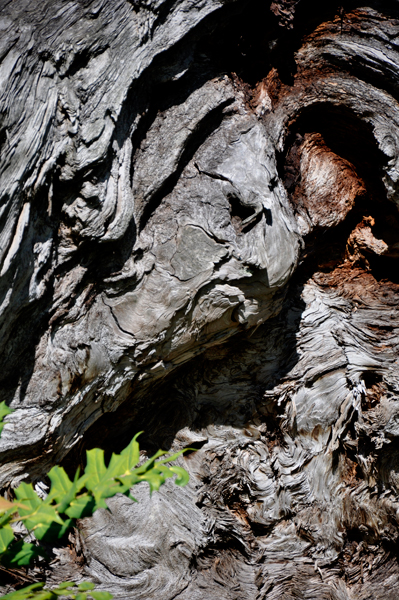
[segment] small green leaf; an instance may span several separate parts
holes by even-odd
[[[23,515],[22,513],[27,511],[20,510],[19,512],[28,530],[32,531],[37,539],[41,540],[45,538],[50,539],[54,536],[57,538],[65,534],[67,528],[64,522],[60,517],[54,507],[46,504],[43,502],[38,506],[28,515]],[[54,527],[57,523],[60,527]]]
[[[112,600],[113,596],[110,592],[104,591],[95,591],[90,594],[94,600]]]
[[[44,582],[39,582],[30,585],[1,597],[1,600],[24,600],[30,598],[36,597],[35,592],[38,592],[44,588]]]
[[[25,516],[30,514],[34,510],[43,504],[43,500],[40,499],[33,488],[32,484],[28,484],[23,481],[15,490],[15,494],[18,500],[24,504],[26,508],[21,508],[19,511],[20,516]]]
[[[0,402],[0,420],[1,420],[6,416],[11,413],[15,411],[7,406],[5,401],[1,401],[3,402]]]
[[[137,437],[143,432],[138,432],[134,437],[128,446],[121,452],[121,456],[125,457],[127,461],[129,471],[138,463],[140,457],[139,448],[139,444],[137,441]]]
[[[109,470],[105,467],[103,450],[98,449],[94,449],[87,452],[87,465],[85,470],[85,474],[87,478],[85,484],[88,491],[94,496],[95,502],[95,511],[99,508],[108,508],[105,499],[113,496],[119,492],[123,492],[125,490],[117,480],[112,476],[112,472],[117,469],[123,468],[126,459],[114,454],[112,458],[112,463]]]
[[[172,470],[168,467],[164,465],[161,464],[160,466],[156,465],[155,469],[157,473],[158,472],[163,476],[165,480],[174,476],[174,474]]]
[[[121,484],[121,488],[119,490],[120,493],[125,494],[127,490],[128,490],[134,485],[141,481],[140,477],[135,473],[133,472],[134,473],[127,474],[120,477],[116,478]]]
[[[157,462],[156,465],[159,466],[159,465],[174,461],[179,457],[183,455],[184,453],[185,452],[189,450],[194,451],[196,450],[192,448],[185,448],[179,451],[178,451],[174,454],[173,455],[162,460]]]
[[[95,586],[93,583],[89,582],[81,582],[78,586],[78,590],[81,591],[85,591],[92,590],[96,587]]]
[[[22,600],[30,600],[28,599],[37,600],[57,600],[57,595],[51,590],[44,589],[37,592],[32,592],[28,597],[24,596]]]
[[[107,473],[107,469],[104,462],[104,451],[98,448],[95,448],[86,452],[87,456],[87,463],[84,474],[88,476],[85,484],[87,489],[90,491],[103,480]]]
[[[103,508],[108,509],[106,502],[105,504],[105,499],[115,496],[116,494],[124,491],[125,487],[121,485],[118,481],[111,479],[98,484],[92,491],[93,495],[96,501],[96,508]]]
[[[66,519],[62,525],[53,522],[51,523],[42,525],[33,530],[34,535],[38,540],[50,543],[56,540],[61,540],[75,524],[75,519]]]
[[[60,514],[64,513],[67,508],[80,490],[84,487],[86,477],[79,478],[79,468],[76,473],[73,482],[71,481],[63,468],[55,465],[48,474],[52,484],[48,497],[47,503],[55,501],[58,504],[57,509]]]
[[[63,467],[55,466],[49,471],[48,476],[52,484],[51,489],[49,494],[54,498],[56,502],[61,502],[64,495],[67,494],[73,485],[72,481],[70,480]]]
[[[158,450],[155,455],[148,460],[142,465],[138,467],[131,471],[139,475],[140,474],[144,473],[150,470],[154,467],[155,462],[157,458],[166,454],[166,452],[161,450]],[[171,459],[165,459],[165,463],[166,462]]]
[[[92,515],[95,509],[96,503],[94,497],[86,493],[76,497],[70,504],[69,508],[65,512],[68,516],[72,518],[77,519],[83,518]]]
[[[177,475],[178,476],[175,480],[175,484],[182,487],[186,485],[189,481],[189,475],[187,471],[183,468],[178,466],[172,465],[174,466],[169,467],[170,471]]]
[[[4,426],[3,419],[14,411],[6,405],[5,401],[1,402],[0,403],[0,436]]]
[[[107,469],[107,478],[112,479],[118,477],[122,475],[129,470],[127,458],[123,456],[119,455],[113,453],[111,457],[109,465]]]
[[[35,583],[1,597],[0,600],[57,600],[58,596],[80,600],[87,600],[89,594],[83,593],[75,593],[76,588],[82,592],[86,590],[90,592],[89,596],[95,600],[112,600],[113,595],[105,591],[96,592],[91,590],[95,588],[94,584],[87,582],[83,582],[78,586],[73,582],[64,582],[59,584],[57,588],[47,589],[44,582]]]
[[[63,582],[59,584],[57,590],[64,590],[68,588],[72,588],[76,587],[76,584],[74,582],[70,582],[66,581],[68,582]]]
[[[0,528],[3,527],[11,521],[15,512],[15,510],[14,509],[10,509],[9,511],[0,515]]]
[[[14,533],[12,527],[8,524],[0,528],[0,555],[6,552],[7,549],[9,545],[14,539]]]
[[[150,487],[150,492],[157,491],[165,481],[165,478],[158,472],[154,469],[146,473],[141,476],[141,480],[146,481],[147,481]]]
[[[9,567],[22,566],[28,566],[34,558],[45,555],[44,550],[31,543],[26,543],[20,540],[7,549],[6,553],[2,555],[1,560],[2,564]]]

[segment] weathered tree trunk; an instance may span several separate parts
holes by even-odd
[[[15,408],[0,437],[0,484],[5,488],[27,478],[46,490],[45,473],[57,462],[73,472],[92,446],[118,451],[142,428],[142,449],[197,447],[180,461],[190,473],[190,484],[182,491],[169,484],[150,499],[147,486],[138,490],[139,505],[119,496],[81,525],[67,549],[54,549],[55,559],[46,575],[51,580],[90,578],[117,598],[180,600],[397,599],[399,595],[398,533],[399,501],[399,1],[216,0],[1,0],[0,32],[0,398]]]

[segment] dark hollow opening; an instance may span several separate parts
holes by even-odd
[[[365,196],[359,197],[343,222],[327,230],[314,229],[307,237],[304,257],[313,256],[311,271],[316,269],[328,259],[333,269],[344,257],[349,235],[364,217],[373,217],[372,232],[375,238],[384,241],[389,247],[388,255],[380,255],[365,251],[365,263],[377,281],[386,280],[399,284],[399,252],[395,249],[399,241],[399,215],[396,205],[388,200],[382,181],[387,158],[378,147],[370,124],[361,119],[346,107],[338,106],[331,103],[319,103],[303,110],[293,125],[287,137],[284,151],[278,158],[278,171],[295,208],[294,196],[296,187],[300,182],[300,147],[304,139],[305,134],[318,133],[333,153],[352,164],[359,178],[363,182],[367,192]]]

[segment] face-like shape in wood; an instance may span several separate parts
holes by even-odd
[[[154,339],[153,361],[183,360],[184,352],[191,352],[200,337],[205,346],[232,334],[234,330],[260,324],[280,309],[274,297],[285,285],[294,269],[298,253],[298,235],[285,190],[278,178],[273,148],[264,128],[251,115],[237,114],[238,109],[219,127],[195,153],[183,170],[173,190],[163,198],[140,232],[135,248],[142,250],[141,263],[147,264],[147,271],[140,281],[134,283],[132,291],[105,299],[119,328],[132,336],[132,344],[149,346]],[[144,168],[139,156],[136,177],[132,180],[138,198],[141,190],[140,173]],[[160,126],[158,133],[161,137],[167,134]],[[163,155],[155,158],[162,161]]]

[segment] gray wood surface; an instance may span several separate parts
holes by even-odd
[[[46,491],[45,473],[57,462],[73,473],[91,446],[120,451],[140,429],[144,457],[159,449],[198,448],[179,461],[190,473],[190,484],[182,490],[170,483],[150,498],[146,485],[135,491],[139,504],[118,496],[71,535],[68,547],[54,548],[48,581],[90,579],[120,599],[153,600],[396,600],[399,596],[398,534],[399,444],[399,1],[357,2],[170,0],[0,0],[0,397],[13,407],[0,439],[0,486],[7,491],[25,478]],[[40,567],[14,577],[39,578]]]

